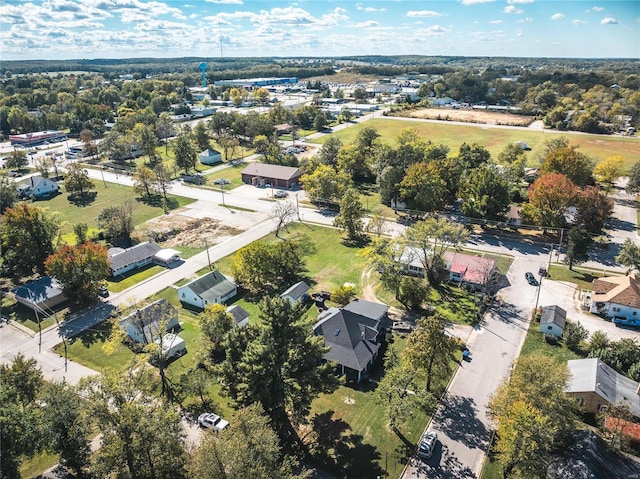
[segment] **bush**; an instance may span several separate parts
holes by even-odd
[[[355,295],[355,288],[354,286],[346,284],[337,288],[331,292],[331,300],[343,306],[348,304]]]
[[[408,309],[412,310],[420,308],[428,293],[429,289],[429,285],[423,278],[405,277],[402,278],[399,289],[398,300]]]
[[[580,323],[572,322],[567,322],[563,335],[564,340],[565,344],[570,350],[575,352],[580,349],[580,343],[586,340],[588,336],[588,332]]]

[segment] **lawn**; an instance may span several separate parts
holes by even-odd
[[[550,279],[560,281],[570,282],[576,284],[580,289],[591,290],[593,280],[605,275],[602,270],[591,270],[578,267],[574,267],[573,270],[569,270],[568,266],[557,264],[552,264],[548,271]]]
[[[242,181],[241,172],[246,168],[247,164],[243,162],[236,165],[229,165],[227,168],[205,175],[207,188],[208,189],[220,190],[222,186],[213,184],[214,181],[219,179],[224,178],[230,181],[230,183],[223,186],[225,191],[235,188],[244,184]]]
[[[26,458],[23,462],[20,468],[20,477],[27,479],[40,477],[44,472],[58,464],[59,455],[46,452],[42,452],[34,455],[34,457]]]
[[[118,276],[116,277],[110,277],[107,279],[109,292],[120,292],[141,282],[167,269],[158,265],[150,265],[143,269],[136,269]]]
[[[495,159],[506,146],[520,140],[526,141],[531,150],[527,152],[529,166],[537,166],[537,158],[543,153],[547,139],[563,136],[564,132],[515,130],[499,128],[484,128],[476,126],[457,125],[406,120],[396,120],[376,118],[339,131],[333,134],[342,140],[343,144],[352,144],[361,128],[374,127],[381,136],[381,140],[386,144],[395,145],[397,136],[402,129],[413,128],[422,136],[438,144],[443,144],[449,147],[452,153],[456,153],[463,142],[470,144],[477,143],[486,148]],[[601,135],[597,135],[564,133],[571,145],[578,145],[580,150],[597,162],[614,155],[621,155],[625,161],[625,169],[630,168],[637,160],[639,153],[638,143],[635,139]],[[309,141],[315,143],[324,143],[329,136],[327,135]]]
[[[11,321],[17,322],[35,332],[39,332],[39,324],[43,330],[52,325],[55,324],[55,318],[51,316],[36,315],[34,310],[19,303],[13,299],[13,295],[7,295],[2,301],[2,311],[3,315],[9,317]],[[69,309],[56,309],[56,313],[61,322],[68,310]]]
[[[49,200],[35,202],[34,205],[47,208],[60,214],[63,224],[63,233],[71,232],[72,226],[79,223],[85,223],[91,228],[98,228],[95,219],[103,209],[109,206],[119,206],[129,199],[134,200],[135,204],[133,215],[134,224],[137,225],[163,214],[164,212],[161,204],[153,205],[143,202],[141,198],[137,197],[132,188],[114,183],[107,183],[106,187],[102,182],[94,181],[96,196],[94,201],[90,201],[85,205],[77,205],[70,202],[66,193],[61,194]],[[186,205],[196,200],[187,198],[168,195],[175,209]]]

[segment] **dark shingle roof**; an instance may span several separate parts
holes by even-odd
[[[54,298],[62,294],[61,287],[55,278],[48,276],[43,277],[29,282],[12,290],[15,295],[20,297],[27,301],[38,303]]]
[[[121,327],[125,327],[127,324],[131,324],[143,334],[145,338],[151,338],[158,335],[159,323],[161,319],[166,320],[168,325],[173,319],[178,317],[178,311],[165,299],[163,298],[134,311],[120,320]]]
[[[304,281],[300,281],[289,288],[279,296],[283,299],[285,296],[289,296],[297,301],[305,294],[311,289]]]
[[[374,319],[379,319],[388,313],[389,306],[383,304],[360,299],[355,299],[348,304],[343,308],[345,311],[349,311],[364,317]]]
[[[111,248],[108,253],[112,270],[116,271],[130,264],[135,263],[154,256],[161,248],[156,243],[150,242],[144,242],[123,250],[119,248]]]
[[[236,285],[229,280],[220,272],[216,270],[209,273],[185,285],[185,287],[188,287],[196,294],[209,302],[216,302],[219,297],[224,296],[232,292],[236,289]]]
[[[232,305],[227,308],[227,312],[228,312],[234,317],[236,324],[238,324],[249,317],[249,314],[245,309],[238,305]]]
[[[377,329],[379,322],[351,312],[330,307],[314,327],[314,333],[324,335],[325,345],[331,348],[324,356],[326,360],[335,362],[356,371],[363,371],[380,348],[380,344],[376,340],[378,333]]]

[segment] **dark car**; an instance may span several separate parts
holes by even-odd
[[[109,296],[109,291],[106,285],[100,285],[98,291],[98,292],[101,297],[105,297],[105,298]]]
[[[525,272],[525,277],[530,285],[537,285],[537,281],[535,277],[532,272],[527,272],[526,274]]]

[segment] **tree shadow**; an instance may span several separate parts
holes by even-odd
[[[95,201],[97,195],[97,191],[89,191],[82,194],[78,194],[74,193],[67,196],[69,202],[76,206],[81,207],[87,206]]]
[[[311,420],[311,424],[314,434],[314,440],[310,447],[313,459],[329,472],[337,477],[352,478],[372,478],[381,477],[384,471],[377,462],[381,457],[379,452],[374,446],[363,443],[363,437],[352,432],[351,427],[345,420],[332,418],[335,412],[331,410],[323,413],[314,415]]]
[[[341,242],[345,247],[352,248],[362,248],[366,246],[370,242],[370,238],[366,235],[361,235],[355,238],[343,238]]]
[[[459,459],[450,451],[438,441],[431,457],[427,459],[423,459],[416,457],[412,458],[409,464],[410,469],[419,477],[426,477],[434,479],[475,479],[477,475],[468,467],[463,465]]]
[[[433,418],[434,422],[451,440],[460,442],[472,449],[477,449],[486,450],[489,442],[489,431],[478,417],[478,413],[475,401],[471,398],[454,395],[446,393],[445,397],[442,402],[442,406],[436,412]]]

